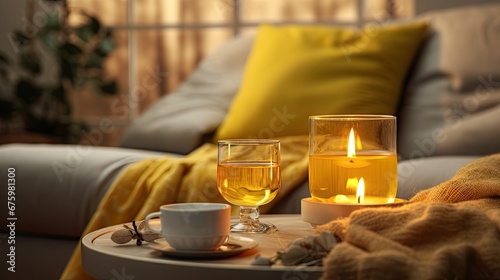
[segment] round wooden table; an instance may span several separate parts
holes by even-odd
[[[251,263],[257,254],[267,257],[274,256],[276,252],[285,250],[291,241],[298,238],[313,234],[313,227],[308,223],[302,221],[300,215],[263,215],[260,221],[274,223],[279,231],[263,234],[232,234],[232,236],[250,238],[260,243],[257,247],[228,258],[218,259],[204,259],[167,257],[163,253],[153,249],[146,242],[138,247],[133,240],[125,244],[116,244],[109,239],[114,230],[122,228],[122,225],[113,226],[98,230],[87,235],[82,239],[82,261],[84,270],[89,274],[99,279],[135,280],[142,279],[232,279],[245,280],[256,279],[260,280],[269,279],[318,279],[322,273],[322,267],[288,267],[278,264],[271,266],[252,266]]]

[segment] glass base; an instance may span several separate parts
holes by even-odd
[[[241,222],[231,225],[230,231],[234,233],[267,233],[274,232],[278,230],[276,226],[272,224],[266,223],[250,223],[246,224]]]
[[[234,233],[267,233],[277,231],[277,227],[272,224],[261,223],[259,220],[260,212],[258,207],[245,207],[241,206],[240,209],[240,221],[237,223],[232,225],[230,231]]]

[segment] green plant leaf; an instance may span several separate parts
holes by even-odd
[[[55,12],[51,12],[46,14],[44,28],[50,30],[59,30],[62,28],[60,20],[60,16],[58,12],[57,11]]]
[[[11,32],[10,31],[9,35],[12,35],[13,40],[19,45],[22,46],[28,44],[31,40],[30,38],[26,36],[23,32],[18,30],[15,30]]]
[[[68,55],[74,59],[75,56],[80,55],[83,51],[76,45],[72,43],[66,42],[61,47],[61,52],[66,55]]]
[[[66,93],[63,86],[61,85],[51,91],[51,94],[53,98],[62,103],[67,101],[67,98]]]
[[[84,24],[80,26],[75,29],[75,33],[79,39],[80,38],[83,42],[85,42],[89,43],[93,36],[94,36],[100,32],[101,28],[101,24],[97,18],[93,16],[83,13],[88,19],[88,21]]]
[[[72,85],[73,87],[75,83],[75,72],[76,74],[75,65],[71,62],[70,61],[63,59],[65,58],[60,57],[59,62],[60,60],[60,76],[62,79],[66,79],[70,81]]]
[[[87,42],[88,43],[91,39],[93,35],[91,27],[88,25],[84,25],[77,28],[76,28],[75,32],[79,39],[80,38],[83,42]]]
[[[24,79],[20,79],[17,84],[15,92],[17,97],[25,104],[29,105],[35,103],[39,100],[43,93],[42,89],[33,84],[31,81]]]
[[[0,63],[1,61],[4,65],[5,64],[9,65],[11,62],[7,55],[4,53],[0,52]]]
[[[59,43],[59,38],[58,33],[54,32],[45,32],[39,36],[41,42],[51,50],[53,51],[58,49]]]
[[[117,80],[111,80],[113,81],[106,82],[100,85],[99,87],[102,93],[104,94],[111,95],[115,94],[118,90],[118,85],[116,81]]]
[[[89,68],[95,68],[102,69],[103,67],[103,59],[95,52],[91,52],[93,53],[90,53],[84,67]]]
[[[104,34],[104,38],[109,39],[110,39],[114,40],[113,35],[113,31],[111,29],[107,28],[106,30],[105,28]]]
[[[9,71],[8,67],[10,66],[11,62],[9,58],[5,54],[0,52],[0,78],[2,78],[4,82],[8,82],[9,80]]]
[[[98,46],[100,52],[103,56],[107,56],[110,52],[116,48],[116,44],[112,38],[107,37],[102,39]]]
[[[12,101],[5,99],[0,99],[0,119],[9,120],[11,119],[14,112],[14,105]]]
[[[31,51],[22,51],[18,53],[18,55],[21,67],[26,70],[32,74],[36,75],[40,73],[41,71],[41,66],[40,59],[38,55],[38,54],[33,51],[29,50]]]
[[[60,4],[67,0],[40,0],[52,4],[57,4],[56,8],[39,15],[39,20],[44,21],[43,25],[34,30],[16,30],[7,34],[9,42],[19,50],[17,58],[10,63],[7,56],[0,52],[0,78],[10,78],[4,81],[11,83],[8,88],[13,92],[11,101],[0,96],[0,118],[19,116],[23,122],[23,126],[29,131],[55,136],[64,141],[77,143],[81,137],[81,132],[89,129],[85,123],[71,117],[72,109],[66,90],[67,83],[71,83],[72,87],[76,85],[87,86],[90,81],[95,91],[105,94],[115,94],[118,89],[118,83],[114,81],[103,81],[103,72],[104,59],[117,47],[110,30],[106,30],[98,18],[84,13],[85,19],[83,25],[77,26],[70,24],[63,18],[66,14],[61,12],[64,7]],[[32,50],[39,39],[43,47],[43,55],[47,54],[57,60],[57,84],[46,89],[34,82],[39,74],[44,70],[45,60],[41,52]],[[16,64],[22,70],[20,78],[13,80],[14,76],[7,76],[11,71],[10,66]]]
[[[86,76],[88,75],[78,75],[75,80],[75,88],[84,88],[87,84],[90,79]]]
[[[71,105],[69,102],[67,93],[63,86],[59,86],[51,91],[52,97],[58,102],[57,107],[59,108],[59,112],[61,112],[60,116],[64,117],[63,118],[58,120],[65,122],[67,118],[71,118]]]
[[[89,16],[90,20],[90,22],[89,24],[93,33],[93,34],[97,34],[100,30],[101,28],[101,24],[99,20],[95,17],[93,16]]]

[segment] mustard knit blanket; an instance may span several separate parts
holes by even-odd
[[[143,160],[126,168],[120,175],[107,192],[101,201],[86,228],[82,236],[101,228],[131,221],[144,219],[147,214],[157,211],[161,205],[179,202],[222,202],[227,203],[219,194],[216,184],[217,154],[217,146],[212,144],[205,144],[184,158],[172,158],[168,157]],[[297,136],[281,138],[282,186],[277,196],[271,203],[260,207],[261,212],[265,213],[276,203],[307,179],[308,167],[308,136]],[[60,279],[93,279],[82,269],[81,248],[79,244],[74,252]],[[239,209],[233,206],[233,214],[238,213]]]
[[[461,168],[452,179],[433,188],[419,192],[410,200],[411,204],[398,208],[382,208],[366,209],[353,212],[350,217],[334,221],[321,226],[317,230],[328,230],[339,236],[343,241],[335,246],[324,262],[325,268],[322,279],[500,279],[500,154],[479,159]]]

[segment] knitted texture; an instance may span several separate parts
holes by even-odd
[[[323,279],[500,279],[500,154],[479,159],[461,168],[452,179],[437,186],[416,194],[407,205],[397,208],[369,208],[353,212],[349,217],[333,221],[319,227],[317,231],[328,230],[340,237],[344,241],[336,245],[325,260]]]
[[[452,203],[491,197],[500,197],[500,154],[496,154],[478,159],[459,169],[453,178],[433,188],[421,191],[414,196],[411,200],[413,202],[425,201],[446,202]]]

